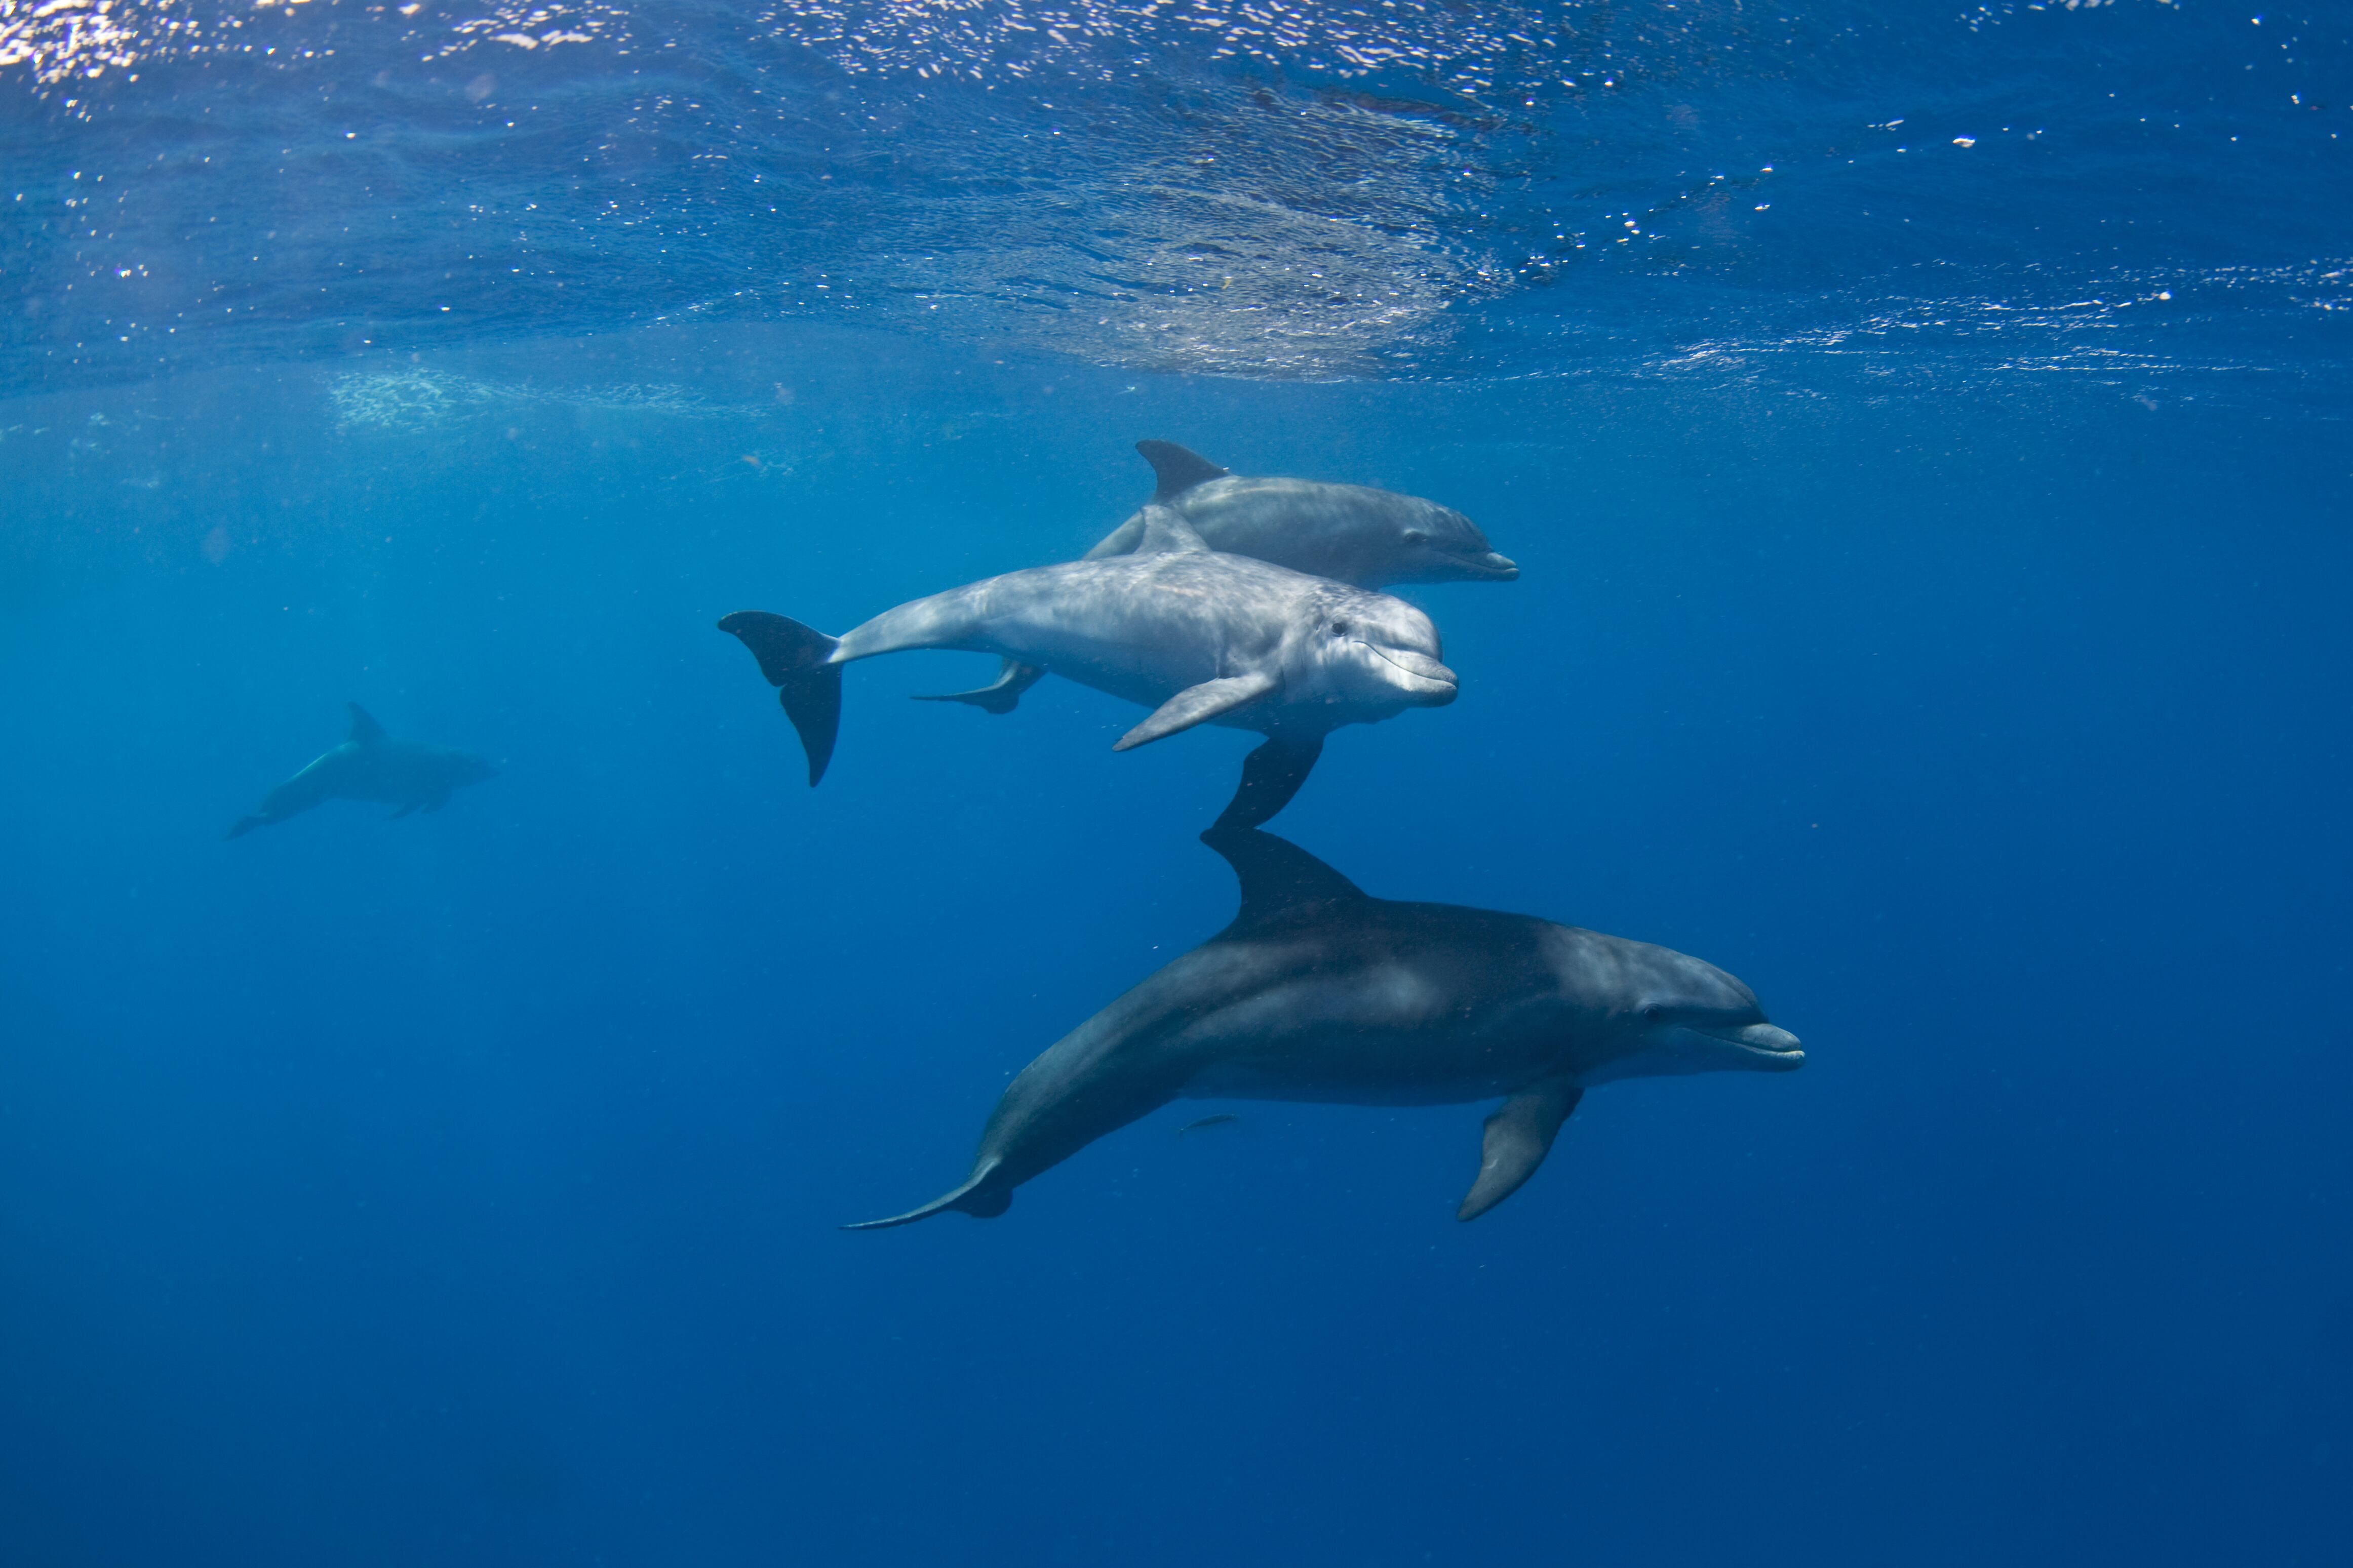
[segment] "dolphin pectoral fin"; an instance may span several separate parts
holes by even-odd
[[[1232,799],[1213,825],[1214,829],[1253,828],[1271,819],[1287,805],[1312,770],[1323,749],[1322,736],[1301,742],[1271,738],[1245,757],[1241,780]]]
[[[421,802],[410,801],[403,805],[387,815],[384,820],[387,821],[397,820],[418,811]]]
[[[1278,677],[1269,671],[1214,679],[1180,690],[1113,745],[1115,752],[1132,749],[1197,725],[1270,693],[1281,684]]]
[[[240,818],[227,829],[224,836],[224,839],[234,839],[241,837],[258,827],[269,825],[271,819],[264,816],[251,815]]]
[[[1457,1220],[1467,1222],[1483,1215],[1524,1184],[1544,1161],[1559,1129],[1581,1099],[1583,1090],[1557,1079],[1513,1096],[1484,1122],[1481,1167],[1473,1184],[1458,1208]]]
[[[944,694],[917,694],[912,700],[932,701],[954,701],[978,707],[990,713],[1000,715],[1013,711],[1021,695],[1049,672],[1043,668],[1006,658],[997,679],[987,686],[966,691]]]
[[[1011,1203],[1010,1184],[989,1185],[989,1179],[998,1168],[998,1162],[993,1159],[976,1171],[963,1184],[928,1204],[904,1214],[874,1221],[856,1223],[839,1227],[846,1230],[873,1230],[907,1225],[953,1209],[981,1218],[993,1218],[1006,1213]]]
[[[748,611],[731,614],[718,622],[718,628],[737,637],[755,658],[765,677],[779,689],[780,702],[801,740],[808,763],[810,786],[814,787],[826,773],[838,734],[841,700],[840,667],[828,663],[839,641],[797,621],[764,612]]]
[[[448,804],[450,798],[450,792],[444,790],[427,798],[419,808],[426,814],[433,814],[441,811]]]
[[[1154,468],[1158,484],[1153,500],[1163,502],[1199,484],[1229,475],[1229,470],[1218,466],[1192,451],[1174,443],[1151,438],[1135,442],[1135,449]]]

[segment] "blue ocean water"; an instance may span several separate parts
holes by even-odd
[[[2353,1069],[2346,1045],[2353,477],[2353,19],[2184,0],[2038,5],[968,4],[404,5],[0,2],[0,1563],[17,1566],[1453,1563],[2337,1563],[2353,1549]],[[1135,707],[1050,680],[1008,718],[905,700],[987,678],[978,655],[911,654],[851,668],[839,755],[815,791],[773,694],[715,619],[756,606],[839,631],[902,599],[1080,552],[1150,494],[1145,437],[1231,465],[1429,495],[1476,518],[1522,579],[1399,588],[1440,623],[1461,700],[1339,734],[1274,829],[1379,895],[1522,911],[1675,947],[1737,973],[1808,1048],[1800,1073],[1635,1079],[1594,1089],[1524,1191],[1461,1226],[1486,1108],[1179,1102],[1024,1185],[1007,1215],[847,1235],[949,1189],[1012,1072],[1234,911],[1233,875],[1198,842],[1254,737],[1212,729],[1113,755]],[[430,815],[343,802],[224,842],[269,787],[343,737],[346,703],[501,769]]]

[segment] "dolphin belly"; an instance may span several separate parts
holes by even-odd
[[[1369,1105],[1432,1105],[1467,1102],[1508,1094],[1546,1075],[1552,1053],[1528,1048],[1529,1042],[1478,1039],[1457,1028],[1365,1027],[1336,1024],[1286,1031],[1279,1039],[1259,1040],[1219,1054],[1191,1076],[1179,1093],[1186,1098],[1224,1098]]]
[[[1219,1099],[1377,1106],[1419,1106],[1466,1103],[1509,1095],[1524,1086],[1525,1079],[1472,1078],[1403,1073],[1381,1077],[1366,1071],[1370,1064],[1361,1061],[1346,1064],[1345,1076],[1300,1072],[1300,1064],[1291,1061],[1240,1059],[1222,1063],[1193,1079],[1179,1094],[1184,1099]]]

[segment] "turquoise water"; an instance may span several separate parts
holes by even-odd
[[[2353,1351],[2346,946],[2353,52],[2342,16],[2205,5],[1229,7],[21,7],[0,4],[0,1561],[35,1565],[1392,1563],[2333,1563],[2345,1555]],[[1004,717],[904,700],[987,679],[983,655],[913,652],[849,669],[839,751],[816,790],[773,693],[717,618],[759,607],[838,633],[901,601],[1082,552],[1152,493],[1136,439],[1176,440],[1235,470],[1377,485],[1461,508],[1522,568],[1518,582],[1399,586],[1440,627],[1460,700],[1340,731],[1274,830],[1377,896],[1517,911],[1670,946],[1736,973],[1808,1050],[1802,1072],[1637,1079],[1592,1089],[1527,1187],[1459,1225],[1490,1103],[1389,1107],[1200,1100],[1163,1108],[1029,1182],[1005,1216],[843,1235],[950,1189],[1013,1072],[1235,911],[1234,876],[1198,842],[1256,737],[1212,728],[1113,754],[1140,708],[1054,679]],[[354,700],[396,735],[468,751],[499,771],[414,816],[343,800],[227,842],[269,789],[343,739]]]

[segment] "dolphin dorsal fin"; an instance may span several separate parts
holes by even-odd
[[[347,704],[351,721],[348,740],[353,742],[365,744],[383,741],[387,736],[384,727],[355,701]]]
[[[1135,448],[1154,468],[1158,481],[1153,500],[1166,501],[1196,486],[1215,479],[1228,477],[1229,472],[1187,448],[1170,442],[1149,439],[1137,441]]]
[[[1210,548],[1200,534],[1173,509],[1155,501],[1145,504],[1140,514],[1144,524],[1143,533],[1133,553],[1136,555],[1206,552]]]
[[[1282,838],[1256,828],[1214,827],[1199,835],[1202,842],[1226,858],[1239,877],[1241,904],[1229,931],[1240,931],[1304,907],[1324,903],[1366,900],[1369,897],[1330,866]]]

